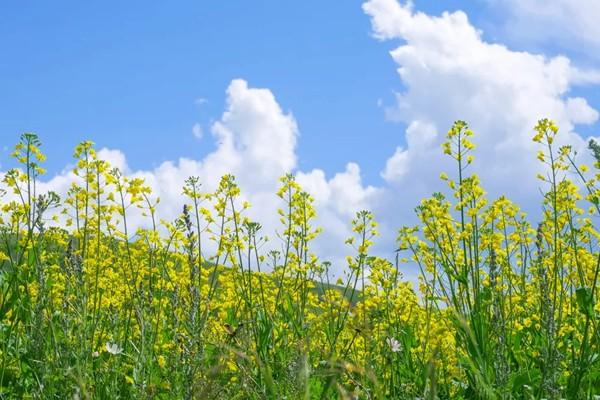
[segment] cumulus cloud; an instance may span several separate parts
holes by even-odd
[[[439,179],[440,172],[453,172],[456,168],[448,157],[442,156],[441,147],[446,132],[455,120],[466,120],[476,133],[474,140],[477,146],[475,162],[470,171],[478,173],[491,197],[506,194],[522,206],[535,220],[539,214],[540,182],[534,177],[541,167],[535,157],[536,146],[531,140],[537,119],[546,117],[556,120],[561,129],[557,145],[569,143],[581,154],[581,161],[587,161],[586,140],[576,133],[576,125],[597,123],[599,113],[583,98],[569,95],[571,88],[580,85],[595,85],[600,83],[600,74],[597,70],[579,69],[566,56],[554,57],[513,50],[501,44],[487,42],[482,37],[482,32],[472,25],[466,13],[459,11],[436,16],[417,11],[412,1],[384,0],[368,0],[362,6],[371,20],[374,39],[394,44],[389,56],[394,60],[403,90],[396,94],[396,103],[384,107],[386,118],[407,125],[404,137],[398,137],[399,144],[387,160],[381,174],[387,185],[377,189],[369,204],[381,222],[382,236],[376,251],[391,257],[396,229],[400,226],[415,223],[414,208],[422,198],[445,188]],[[415,279],[416,271],[408,267],[404,274],[410,279]]]
[[[195,138],[200,139],[202,138],[204,133],[203,130],[202,126],[198,123],[195,123],[192,127],[192,133]]]
[[[363,184],[360,172],[360,167],[355,163],[348,163],[344,171],[336,174],[328,180],[323,170],[317,169],[307,172],[297,172],[297,182],[314,197],[318,215],[317,220],[319,225],[325,228],[316,244],[317,251],[339,268],[340,263],[343,263],[343,249],[341,245],[350,233],[348,228],[357,211],[364,210],[371,210],[385,192],[385,189]],[[336,251],[330,251],[335,247]]]
[[[576,124],[590,124],[597,121],[598,113],[582,97],[569,97],[569,91],[574,85],[595,83],[595,71],[579,71],[567,57],[552,57],[512,50],[502,45],[483,41],[481,32],[472,25],[464,12],[460,11],[434,16],[417,11],[411,2],[403,3],[393,0],[369,0],[363,6],[365,13],[370,16],[374,35],[376,39],[400,43],[389,53],[395,62],[404,90],[396,95],[396,103],[387,109],[388,118],[406,123],[408,127],[405,137],[406,146],[398,147],[388,160],[382,175],[392,187],[411,188],[420,185],[432,192],[438,185],[437,174],[450,166],[438,163],[440,156],[439,147],[453,121],[459,119],[468,121],[476,133],[477,161],[473,169],[480,174],[492,194],[509,193],[527,205],[535,204],[538,195],[535,174],[538,165],[535,159],[532,129],[538,119],[548,117],[556,120],[562,129],[560,140],[581,150],[585,145],[584,139],[574,132]]]
[[[543,44],[552,43],[577,52],[585,52],[586,56],[598,60],[600,56],[600,26],[598,22],[600,18],[600,2],[593,0],[549,0],[545,1],[535,0],[489,0],[492,5],[500,7],[508,13],[509,17],[505,27],[507,33],[520,41],[525,41]]]
[[[291,114],[283,112],[271,91],[267,89],[250,88],[245,80],[237,79],[232,81],[227,89],[226,108],[220,119],[211,126],[211,133],[216,145],[216,149],[201,160],[182,158],[176,161],[167,161],[152,170],[131,171],[131,176],[144,178],[161,201],[158,211],[163,218],[172,219],[178,216],[183,206],[182,188],[186,179],[190,176],[198,176],[204,190],[211,191],[215,189],[221,177],[226,174],[234,174],[245,198],[258,206],[251,212],[254,218],[264,221],[267,226],[273,227],[276,219],[272,216],[278,205],[275,193],[278,183],[278,177],[293,170],[297,164],[295,150],[298,131],[295,119]]]
[[[350,162],[345,170],[328,179],[323,171],[318,169],[305,173],[296,170],[297,161],[296,148],[299,131],[293,114],[283,111],[272,92],[267,89],[249,87],[246,81],[237,79],[232,81],[227,89],[227,97],[225,109],[219,120],[212,125],[211,133],[216,145],[215,150],[200,160],[184,158],[174,161],[168,161],[151,170],[133,170],[128,166],[125,154],[119,150],[102,148],[98,152],[98,158],[105,160],[129,177],[143,178],[153,191],[153,195],[161,199],[156,211],[161,219],[172,220],[180,215],[185,200],[181,193],[184,182],[189,176],[198,176],[204,190],[213,192],[223,174],[234,174],[242,192],[243,199],[249,201],[253,206],[248,212],[251,218],[261,222],[265,229],[264,233],[274,238],[276,232],[280,230],[277,209],[283,205],[276,195],[280,176],[290,172],[297,172],[299,181],[315,198],[319,213],[319,223],[324,224],[328,235],[323,237],[317,245],[325,259],[342,259],[344,237],[348,234],[350,220],[355,212],[369,207],[369,199],[375,195],[377,189],[362,185],[359,166]],[[63,172],[40,184],[40,192],[51,190],[65,196],[72,182],[78,179],[68,166]],[[134,228],[146,224],[139,212],[131,210],[130,227]],[[334,244],[324,245],[325,240],[334,239]],[[279,247],[274,240],[272,246]],[[194,125],[194,132],[199,130]]]

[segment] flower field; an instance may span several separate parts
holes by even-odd
[[[600,398],[600,303],[597,292],[600,269],[600,232],[597,217],[600,212],[600,146],[591,140],[589,150],[597,164],[590,166],[580,165],[572,148],[553,144],[559,128],[550,120],[540,120],[534,131],[540,166],[540,201],[538,218],[527,216],[507,198],[488,199],[482,182],[468,169],[475,155],[476,137],[464,121],[454,123],[440,152],[456,161],[456,170],[441,174],[440,191],[415,206],[419,224],[398,229],[397,257],[391,261],[374,255],[371,249],[378,236],[375,216],[368,211],[357,212],[348,241],[346,265],[338,266],[320,260],[310,246],[319,235],[313,198],[289,174],[281,178],[278,236],[268,239],[259,221],[250,220],[233,175],[224,175],[216,191],[207,194],[198,178],[190,177],[181,191],[187,202],[176,221],[163,221],[156,211],[157,199],[142,179],[128,177],[98,157],[91,142],[83,142],[74,150],[76,180],[66,195],[38,192],[44,159],[38,136],[24,133],[12,153],[21,166],[4,174],[0,189],[0,399],[579,399]],[[406,269],[420,270],[418,283],[402,278]],[[144,216],[144,228],[132,228],[131,215]],[[333,269],[346,271],[341,277],[334,277]]]

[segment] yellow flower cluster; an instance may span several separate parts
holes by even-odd
[[[98,157],[91,142],[82,142],[75,150],[74,181],[62,203],[55,194],[37,194],[36,181],[43,172],[39,138],[25,133],[12,154],[23,166],[4,174],[2,192],[12,194],[0,209],[0,396],[99,398],[443,398],[506,398],[528,392],[534,398],[582,398],[600,394],[598,370],[600,301],[597,292],[600,270],[599,235],[594,216],[600,212],[600,172],[590,177],[588,167],[575,164],[575,153],[569,146],[553,149],[558,129],[552,121],[540,120],[533,140],[543,147],[536,156],[542,163],[543,198],[539,224],[533,225],[519,207],[504,196],[489,200],[477,175],[467,173],[473,158],[473,133],[465,122],[457,121],[449,131],[442,150],[457,162],[457,176],[439,175],[447,187],[422,201],[416,209],[419,224],[399,229],[397,254],[393,261],[373,255],[372,247],[378,235],[376,220],[370,211],[359,211],[349,227],[351,233],[346,243],[351,251],[343,267],[319,259],[311,244],[321,231],[315,224],[314,200],[289,173],[280,180],[280,224],[275,242],[263,234],[261,225],[247,216],[249,206],[232,175],[224,175],[214,193],[203,191],[199,177],[189,177],[182,188],[185,205],[176,221],[161,220],[156,208],[159,202],[143,179],[127,177]],[[146,221],[133,231],[133,219]]]

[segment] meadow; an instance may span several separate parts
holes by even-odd
[[[181,191],[187,204],[176,221],[163,221],[156,211],[157,199],[142,179],[130,178],[98,158],[91,142],[82,142],[74,151],[76,181],[65,196],[37,192],[44,159],[38,136],[23,133],[12,154],[21,166],[5,172],[0,189],[0,399],[581,399],[600,398],[600,304],[597,293],[600,265],[598,214],[600,210],[600,146],[590,140],[589,150],[597,162],[590,167],[576,163],[573,149],[553,145],[559,129],[551,120],[540,120],[532,133],[541,150],[537,156],[546,173],[539,175],[540,217],[533,221],[506,197],[489,199],[477,176],[471,171],[476,139],[466,123],[458,120],[450,129],[439,155],[455,159],[456,171],[441,174],[440,191],[415,206],[419,225],[398,228],[396,259],[389,260],[373,255],[371,249],[378,235],[376,219],[370,211],[359,211],[351,224],[353,235],[347,239],[348,256],[344,267],[322,262],[310,246],[321,230],[315,224],[314,201],[289,174],[281,178],[278,194],[281,200],[279,236],[267,240],[259,221],[250,220],[233,175],[223,176],[216,191],[205,193],[199,178],[189,177]],[[144,214],[147,228],[132,229],[130,219],[133,212]],[[420,269],[418,283],[402,278],[407,267]],[[344,277],[333,279],[333,267],[344,269]]]

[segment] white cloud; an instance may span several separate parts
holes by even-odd
[[[600,57],[600,23],[600,2],[595,0],[489,0],[491,4],[502,7],[510,15],[506,27],[506,32],[519,41],[526,41],[544,44],[558,44],[564,47],[577,52],[585,52],[586,56],[597,59]]]
[[[407,150],[400,146],[398,146],[395,152],[386,162],[385,169],[381,174],[384,179],[389,182],[400,181],[404,175],[406,175],[410,168],[410,154]]]
[[[377,189],[371,186],[363,187],[362,180],[360,174],[360,167],[355,163],[348,163],[344,172],[335,174],[330,180],[326,180],[325,173],[318,168],[307,173],[300,172],[296,175],[298,183],[315,198],[315,203],[319,206],[325,206],[330,207],[346,218],[352,218],[356,212],[369,207],[371,197],[377,194]]]
[[[387,109],[388,118],[409,124],[406,133],[406,147],[399,147],[387,162],[382,176],[400,191],[418,186],[430,193],[441,187],[437,179],[438,173],[450,167],[441,161],[440,145],[453,121],[459,119],[468,121],[476,133],[475,141],[478,146],[474,168],[483,178],[484,185],[494,194],[508,192],[531,208],[538,198],[538,192],[530,189],[539,186],[535,179],[537,164],[532,139],[535,122],[544,117],[555,119],[561,127],[560,141],[572,143],[579,150],[586,144],[574,131],[575,124],[592,124],[598,119],[598,113],[582,97],[570,98],[568,94],[573,85],[595,82],[596,71],[579,71],[567,57],[548,58],[542,55],[514,51],[502,45],[486,42],[462,11],[433,16],[415,10],[412,3],[401,3],[395,0],[370,0],[363,4],[363,9],[371,18],[374,36],[380,40],[396,41],[401,44],[389,53],[398,66],[398,73],[405,90],[397,95],[397,103]],[[412,205],[416,204],[419,198],[411,198]]]
[[[97,158],[107,162],[114,168],[118,168],[122,172],[126,174],[130,172],[129,166],[127,165],[126,156],[122,151],[118,150],[113,150],[105,148],[101,148],[97,153]]]
[[[200,139],[202,138],[204,133],[203,130],[202,126],[198,123],[195,123],[192,128],[192,133],[195,138]]]
[[[344,249],[342,245],[350,233],[349,224],[357,212],[363,210],[372,210],[384,193],[385,189],[364,185],[361,178],[359,165],[352,163],[348,163],[344,171],[336,174],[328,181],[323,170],[315,169],[309,172],[298,172],[296,181],[315,198],[315,205],[318,211],[317,223],[325,229],[315,244],[315,248],[319,254],[336,266],[338,273],[343,263]]]
[[[273,238],[276,230],[280,230],[277,209],[284,206],[276,194],[279,183],[278,178],[288,172],[296,172],[297,157],[296,148],[298,133],[297,123],[291,113],[284,113],[269,89],[250,88],[245,80],[235,79],[228,86],[226,108],[219,120],[212,125],[211,132],[216,144],[216,149],[201,160],[182,158],[176,161],[168,161],[151,170],[133,170],[129,167],[124,153],[119,150],[102,148],[98,152],[98,157],[111,163],[112,167],[118,167],[126,176],[143,178],[153,190],[153,195],[161,199],[157,209],[159,218],[172,220],[180,215],[184,202],[182,188],[188,176],[198,176],[204,190],[211,191],[216,188],[222,175],[232,173],[241,188],[243,198],[249,200],[253,206],[248,212],[251,218],[261,222],[267,235]],[[350,221],[356,211],[369,207],[369,200],[376,194],[376,188],[362,186],[358,165],[350,163],[343,172],[336,174],[328,180],[322,170],[314,170],[306,174],[299,172],[298,179],[316,199],[320,222],[325,226],[327,234],[318,241],[317,247],[324,258],[340,260],[344,251],[344,240],[349,231]],[[68,167],[63,172],[40,184],[40,191],[52,190],[64,196],[73,181],[78,179]],[[139,212],[130,209],[130,229],[146,224]],[[280,246],[273,240],[271,246]],[[328,242],[332,237],[336,242]]]
[[[279,176],[292,171],[296,165],[295,149],[298,132],[295,120],[292,115],[283,112],[272,93],[266,89],[250,88],[245,81],[238,79],[232,81],[227,90],[227,101],[226,108],[220,119],[212,125],[211,132],[216,144],[216,149],[201,160],[182,158],[175,162],[169,161],[162,164],[153,170],[132,172],[133,176],[143,177],[161,199],[159,210],[163,218],[174,219],[181,211],[183,204],[182,188],[185,180],[190,176],[199,176],[204,189],[210,191],[215,189],[222,175],[234,174],[245,198],[257,205],[250,211],[252,216],[264,223],[268,227],[273,227],[277,219],[274,215],[278,204],[275,194]]]
[[[569,117],[573,123],[582,124],[592,124],[597,121],[599,116],[598,111],[594,109],[588,104],[586,100],[580,97],[574,98],[568,98],[566,104],[567,110],[566,110]]]
[[[386,162],[385,168],[381,174],[384,179],[389,182],[400,182],[405,175],[410,171],[410,166],[414,152],[425,153],[432,157],[439,156],[439,152],[432,151],[432,144],[436,142],[437,131],[434,125],[430,123],[415,120],[411,122],[406,131],[406,141],[408,146],[411,151],[400,146],[397,147],[395,152]]]

